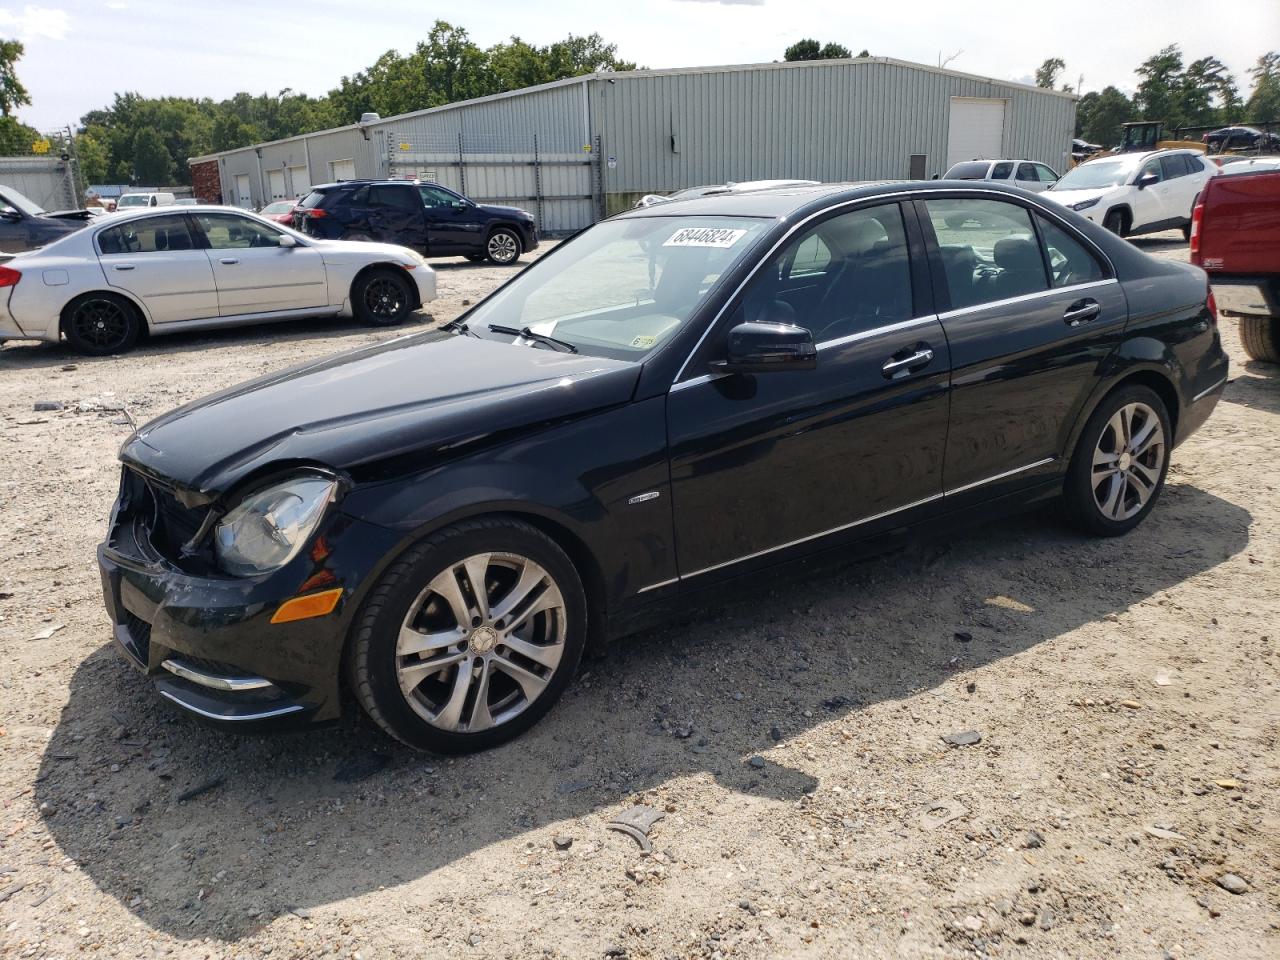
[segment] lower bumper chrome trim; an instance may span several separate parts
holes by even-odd
[[[246,675],[236,676],[228,676],[209,673],[198,669],[177,659],[166,659],[160,666],[178,676],[197,684],[213,689],[235,692],[263,689],[271,687],[272,683],[264,678]]]
[[[1229,377],[1228,374],[1208,388],[1195,395],[1192,399],[1191,404],[1196,402],[1213,392],[1226,383]]]
[[[167,690],[160,690],[161,695],[186,710],[211,720],[226,722],[244,722],[270,719],[301,711],[305,708],[301,705],[295,704],[251,714],[221,714],[205,710],[181,699]]]

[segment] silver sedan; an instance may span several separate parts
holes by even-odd
[[[66,342],[83,354],[102,355],[126,351],[142,335],[317,316],[353,317],[372,325],[395,325],[436,295],[435,273],[415,251],[389,244],[318,240],[239,209],[213,206],[179,211],[172,207],[119,215],[88,226],[41,249],[18,255],[0,265],[0,340],[15,338]]]

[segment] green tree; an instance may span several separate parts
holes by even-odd
[[[18,40],[0,40],[0,115],[9,118],[18,107],[32,104],[29,93],[16,75],[16,63],[24,55],[24,45]]]
[[[106,181],[110,157],[105,132],[101,127],[92,127],[79,134],[75,141],[75,152],[82,180],[85,184],[94,183],[102,183]]]
[[[12,117],[0,116],[0,155],[25,154],[31,152],[32,143],[42,138],[40,133],[33,128],[24,124]]]
[[[153,186],[166,185],[171,182],[173,176],[174,162],[159,132],[149,127],[137,131],[133,143],[132,154],[134,179],[138,182]]]
[[[1055,89],[1058,77],[1065,68],[1065,62],[1060,58],[1047,58],[1035,71],[1035,82],[1036,86],[1047,89]]]
[[[788,47],[784,52],[784,60],[789,62],[808,61],[824,59],[846,59],[852,56],[849,48],[833,42],[829,42],[821,46],[817,40],[809,39],[803,39]],[[863,55],[869,55],[864,51]]]
[[[1249,71],[1254,83],[1249,99],[1244,108],[1245,118],[1260,122],[1280,120],[1280,51],[1271,51],[1260,56],[1255,66]]]
[[[1134,107],[1143,119],[1163,121],[1167,130],[1184,124],[1181,102],[1183,93],[1182,82],[1183,62],[1181,53],[1177,45],[1170,45],[1146,60],[1135,71],[1140,79],[1134,99]]]
[[[1119,144],[1122,134],[1122,124],[1131,118],[1134,107],[1127,96],[1114,86],[1108,86],[1096,95],[1092,94],[1085,96],[1097,98],[1091,101],[1087,116],[1082,123],[1080,133],[1081,137],[1087,141],[1105,146],[1111,146]]]

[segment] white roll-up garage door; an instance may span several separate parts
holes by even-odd
[[[235,177],[236,192],[235,203],[244,208],[251,209],[253,206],[250,178],[248,174],[237,174]]]
[[[269,195],[268,202],[273,201],[286,199],[284,169],[270,169],[268,172],[268,189]]]
[[[310,191],[310,182],[308,169],[306,165],[293,165],[288,168],[290,197],[301,197]]]
[[[951,165],[961,161],[976,159],[997,159],[1003,156],[1003,134],[1005,121],[1006,101],[1002,99],[952,97],[950,107],[947,164]]]
[[[354,159],[345,159],[330,162],[331,174],[334,181],[345,180],[351,180],[356,178]]]

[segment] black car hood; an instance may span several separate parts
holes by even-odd
[[[522,208],[507,206],[483,204],[476,205],[480,211],[497,215],[509,218],[522,219],[531,217],[530,213]]]
[[[578,416],[631,399],[641,365],[434,331],[362,349],[253,380],[180,407],[146,424],[121,448],[122,461],[178,489],[191,506],[232,490],[244,478],[276,465],[311,463],[347,471],[401,457],[456,447],[491,436]]]

